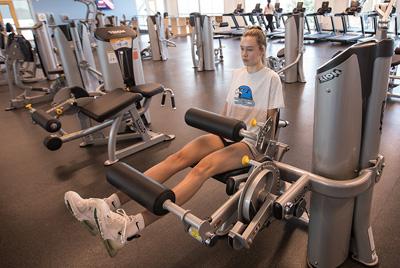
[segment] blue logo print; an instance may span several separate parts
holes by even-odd
[[[237,88],[235,92],[234,103],[246,106],[255,106],[255,103],[253,99],[252,92],[251,88],[249,86],[243,85],[238,88]]]

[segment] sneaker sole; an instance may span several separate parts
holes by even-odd
[[[86,229],[90,232],[91,235],[96,236],[98,233],[98,229],[92,224],[88,221],[86,220],[82,220],[84,221],[79,221],[85,228]],[[65,203],[70,213],[77,219],[77,218],[71,207],[70,203],[66,200],[65,199]]]
[[[112,245],[110,240],[106,239],[103,239],[101,236],[101,239],[110,257],[114,257],[117,255],[118,251],[119,250],[114,249],[114,248]],[[97,210],[95,207],[94,212],[94,217],[98,230],[100,233],[101,235],[102,231],[98,220],[97,212]]]

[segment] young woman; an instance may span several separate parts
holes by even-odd
[[[264,65],[266,46],[266,38],[260,27],[252,27],[245,32],[240,42],[241,56],[244,67],[234,71],[232,80],[223,110],[223,115],[236,118],[248,123],[255,117],[258,121],[265,121],[268,116],[276,119],[277,109],[284,107],[284,103],[281,82],[279,76]],[[145,172],[145,175],[163,183],[178,172],[194,164],[198,163],[184,178],[181,182],[172,189],[176,196],[176,203],[181,205],[188,201],[200,188],[207,179],[217,174],[241,167],[241,159],[243,155],[250,155],[257,160],[261,155],[257,152],[254,141],[245,139],[240,142],[234,143],[212,134],[206,134],[195,139],[178,151]],[[92,198],[84,199],[74,192],[70,191],[65,194],[65,203],[74,216],[80,221],[85,222],[93,231],[97,227],[111,256],[115,255],[118,249],[125,245],[127,241],[138,236],[139,232],[159,218],[148,211],[144,211],[135,215],[129,216],[119,207],[131,199],[125,194],[118,192],[105,199]]]
[[[266,31],[267,29],[267,32],[269,28],[272,33],[274,31],[273,20],[273,16],[275,9],[273,5],[271,4],[271,0],[268,0],[267,3],[267,4],[264,9],[264,14],[266,18],[268,23]]]

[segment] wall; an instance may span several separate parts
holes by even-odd
[[[85,18],[86,12],[86,7],[83,3],[76,2],[73,0],[31,0],[32,7],[35,13],[52,13],[58,24],[61,20],[61,16],[66,15],[71,19],[80,19]],[[124,13],[128,19],[133,16],[137,14],[136,9],[135,0],[113,0],[115,6],[115,10],[107,10],[101,11],[107,15],[117,15],[120,19]]]

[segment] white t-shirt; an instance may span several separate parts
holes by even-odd
[[[275,9],[272,3],[270,3],[268,8],[268,3],[265,7],[264,10],[264,14],[266,14],[273,15],[273,14],[275,10]]]
[[[232,117],[242,121],[247,124],[247,129],[251,131],[257,129],[250,126],[250,121],[254,118],[259,122],[265,122],[267,118],[267,111],[271,109],[284,108],[284,101],[281,81],[279,75],[272,70],[266,67],[255,73],[248,73],[246,67],[244,67],[233,71],[233,77],[226,100],[226,105],[227,107],[225,116]]]

